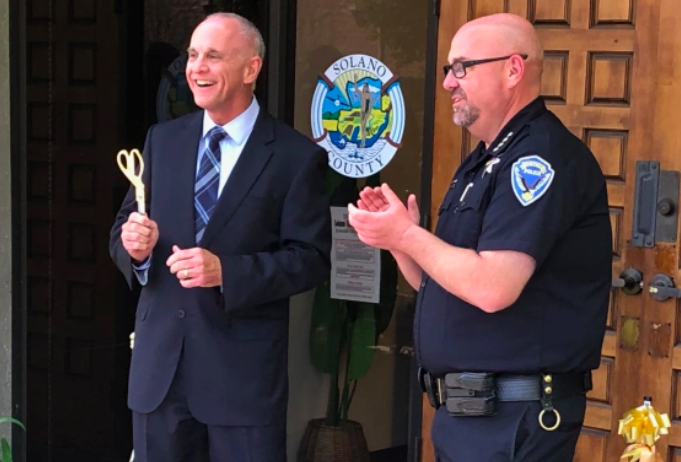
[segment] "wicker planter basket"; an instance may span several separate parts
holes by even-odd
[[[329,427],[324,424],[324,419],[317,419],[309,421],[298,451],[297,462],[370,462],[370,455],[361,424],[354,421],[344,421],[337,427]]]

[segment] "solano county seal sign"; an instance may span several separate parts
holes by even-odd
[[[388,164],[401,144],[405,123],[405,108],[400,84],[397,77],[380,61],[368,55],[356,54],[344,57],[333,63],[319,78],[313,98],[311,112],[311,123],[314,140],[328,151],[330,166],[344,176],[358,178],[367,177],[379,171]]]

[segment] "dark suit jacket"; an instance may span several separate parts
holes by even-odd
[[[142,289],[136,313],[135,338],[129,382],[129,408],[146,414],[158,407],[167,393],[182,354],[182,366],[187,378],[187,402],[195,418],[206,424],[246,426],[267,425],[285,415],[288,394],[287,355],[288,343],[289,297],[313,288],[328,276],[331,235],[329,205],[323,188],[328,154],[306,137],[272,118],[261,109],[253,130],[223,190],[199,246],[218,256],[222,267],[223,287],[184,289],[165,264],[174,244],[183,249],[196,247],[193,197],[199,141],[202,134],[203,112],[194,113],[172,121],[154,126],[148,132],[144,149],[147,210],[151,219],[159,224],[160,238],[153,251],[148,283]],[[111,232],[110,255],[130,285],[137,284],[130,257],[120,241],[121,227],[136,207],[132,190],[124,201]]]

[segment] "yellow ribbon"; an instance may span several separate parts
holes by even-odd
[[[662,435],[666,435],[671,424],[668,414],[659,414],[647,401],[645,404],[629,411],[624,414],[622,419],[619,420],[618,434],[623,436],[626,441],[629,445],[622,454],[621,459],[630,458],[629,462],[653,462],[657,460],[661,460],[659,454],[656,453],[654,445]]]
[[[144,164],[143,157],[137,149],[134,149],[129,152],[125,150],[119,151],[117,158],[118,166],[131,183],[135,189],[135,195],[138,206],[138,212],[141,214],[145,214],[145,187],[142,179],[142,175],[144,170]]]
[[[632,444],[627,447],[621,457],[621,459],[627,458],[631,458],[629,462],[664,462],[660,454],[656,452],[654,445],[652,448],[645,445],[639,444]]]

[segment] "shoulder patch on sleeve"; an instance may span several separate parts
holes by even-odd
[[[538,155],[533,155],[520,158],[513,164],[511,173],[512,177],[512,186],[514,194],[523,206],[527,206],[533,203],[543,196],[549,188],[554,177],[555,173],[550,164]]]

